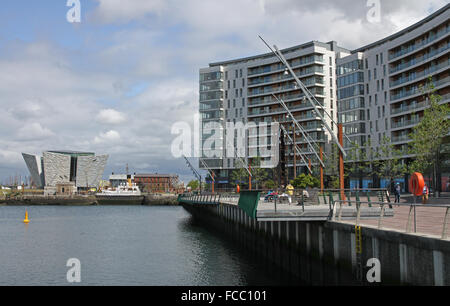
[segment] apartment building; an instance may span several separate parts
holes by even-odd
[[[352,51],[351,55],[342,57],[337,60],[339,111],[340,120],[343,124],[345,132],[352,141],[367,149],[370,145],[375,153],[378,149],[384,137],[388,137],[397,149],[401,151],[405,162],[409,161],[412,156],[408,154],[408,143],[412,142],[409,136],[414,128],[420,121],[429,103],[422,89],[431,77],[437,93],[442,97],[441,103],[450,103],[450,84],[449,29],[450,5],[447,5],[421,21],[393,35],[371,44]],[[364,179],[362,188],[378,185],[369,177]],[[442,177],[446,180],[441,184],[445,186],[448,179],[448,169],[443,169]],[[396,180],[405,187],[407,178],[400,178]],[[347,140],[344,145],[347,149],[351,146]],[[355,181],[349,184],[356,187],[359,183]],[[385,182],[381,182],[380,186],[384,187]]]
[[[202,158],[209,168],[216,173],[219,184],[228,184],[230,172],[234,169],[242,167],[242,160],[230,155],[226,148],[231,141],[235,146],[238,139],[236,129],[231,138],[226,137],[226,123],[239,123],[259,125],[264,122],[268,125],[267,130],[249,129],[245,138],[243,158],[247,163],[260,156],[263,167],[272,168],[277,166],[270,162],[273,158],[263,152],[271,141],[260,140],[272,134],[270,124],[276,122],[284,125],[292,139],[294,131],[292,120],[288,118],[288,114],[273,95],[284,101],[294,116],[311,138],[326,150],[330,150],[331,134],[325,129],[319,116],[314,112],[314,108],[306,98],[290,74],[285,72],[285,68],[271,52],[263,55],[210,64],[208,68],[200,69],[201,145],[215,138],[215,146],[202,149]],[[317,106],[327,121],[328,125],[332,126],[331,121],[325,113],[326,112],[337,122],[336,61],[339,53],[349,54],[350,51],[339,47],[336,42],[325,43],[314,41],[293,47],[281,51],[298,77],[319,102]],[[292,179],[295,171],[298,174],[306,169],[306,163],[301,160],[299,156],[294,157],[294,146],[290,143],[286,148],[286,156],[281,157],[286,166],[288,177]],[[305,160],[312,160],[312,166],[318,163],[314,158],[306,140],[296,128],[296,142],[303,152]],[[212,133],[211,125],[216,125],[216,133]],[[207,158],[213,154],[210,150],[215,150],[214,158]],[[333,126],[333,133],[337,134],[337,129]],[[200,169],[205,166],[200,162]]]
[[[366,149],[370,146],[376,153],[384,137],[390,138],[395,147],[402,151],[406,163],[411,157],[406,150],[410,141],[408,136],[421,119],[428,103],[421,90],[430,76],[443,103],[450,103],[449,60],[449,10],[450,3],[426,18],[403,30],[381,40],[352,51],[341,47],[335,41],[324,43],[315,41],[281,50],[296,74],[317,100],[321,112],[330,114],[334,121],[342,123],[345,135],[344,146],[347,151],[352,141]],[[324,127],[320,119],[284,67],[272,53],[212,64],[200,70],[201,145],[211,139],[211,122],[216,123],[215,146],[215,158],[209,158],[211,149],[201,150],[202,157],[218,176],[217,184],[228,184],[231,170],[242,166],[240,161],[226,154],[227,139],[225,126],[227,122],[282,123],[293,137],[293,124],[286,111],[272,95],[281,98],[312,139],[323,147],[326,153],[331,150],[331,135]],[[292,145],[288,145],[280,158],[287,168],[288,178],[306,171],[306,166],[294,152]],[[266,143],[260,143],[260,134],[250,131],[245,139],[245,161],[260,156],[263,160],[269,158],[261,153],[261,149]],[[296,142],[303,152],[307,160],[311,158],[313,167],[318,163],[303,137],[296,130]],[[368,177],[361,182],[350,181],[351,187],[374,187],[381,184]],[[446,186],[450,170],[443,167],[442,186]],[[328,118],[328,125],[333,126],[333,134],[338,132]],[[398,178],[404,187],[407,178]]]

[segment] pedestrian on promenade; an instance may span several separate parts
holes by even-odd
[[[395,200],[394,203],[398,203],[400,202],[400,198],[401,188],[399,183],[397,183],[394,189]]]
[[[422,199],[422,203],[425,204],[427,203],[428,199],[429,191],[427,186],[425,183],[423,190]]]
[[[288,196],[289,205],[293,204],[292,203],[292,197],[294,193],[294,187],[290,184],[288,184],[286,188],[286,192]]]

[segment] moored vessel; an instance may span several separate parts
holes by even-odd
[[[128,184],[122,184],[114,188],[110,188],[102,190],[101,192],[96,194],[96,198],[99,205],[142,205],[144,198],[138,186],[129,180]]]

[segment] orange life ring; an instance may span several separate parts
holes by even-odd
[[[236,188],[237,193],[240,193],[240,187],[238,184]]]
[[[417,172],[416,172],[412,174],[412,175],[409,182],[409,188],[411,193],[413,193],[413,195],[420,196],[423,194],[423,189],[425,185],[425,182],[422,174]]]

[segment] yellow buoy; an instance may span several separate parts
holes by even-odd
[[[29,223],[30,222],[28,218],[28,213],[26,210],[25,215],[25,219],[22,221],[25,223]]]

